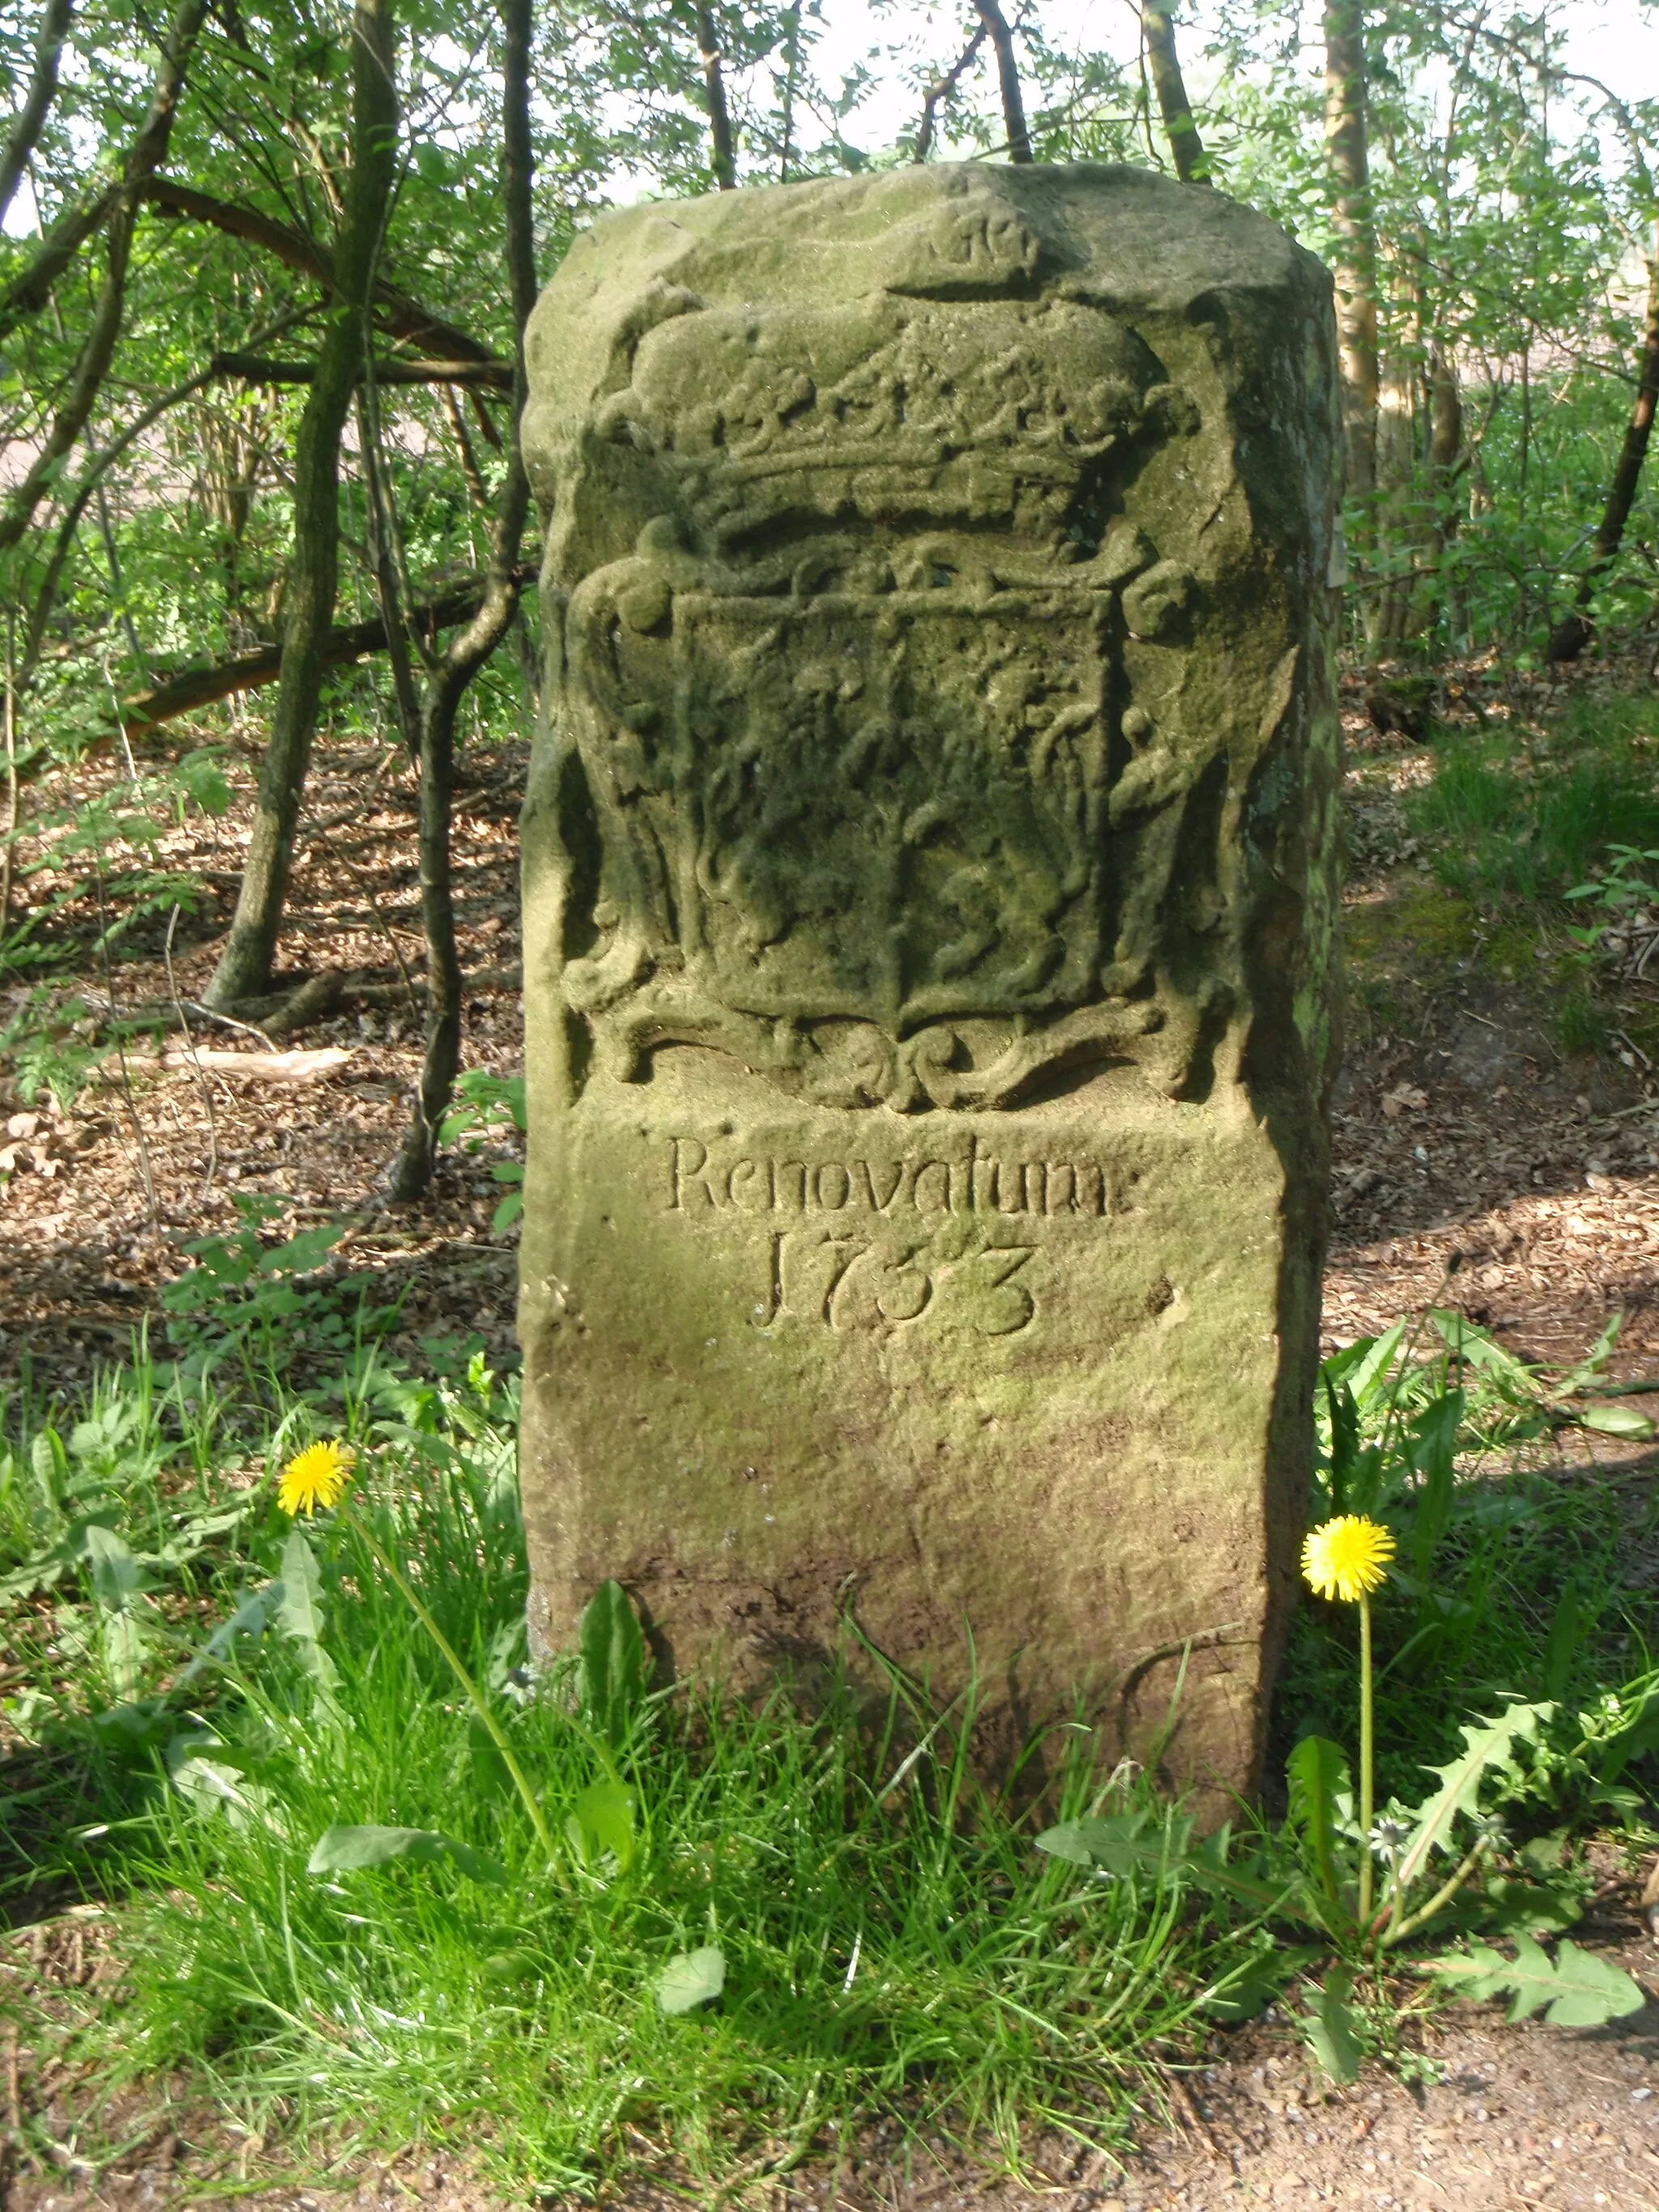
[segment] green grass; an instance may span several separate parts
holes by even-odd
[[[309,1530],[321,1619],[300,1635],[284,1609],[172,1696],[131,1695],[94,1662],[47,1720],[9,1820],[41,1869],[120,1902],[125,2002],[112,2023],[87,2025],[82,2051],[106,2082],[183,2066],[235,2106],[396,2144],[417,2135],[484,2143],[514,2186],[584,2188],[646,2155],[710,2189],[889,2111],[1018,2154],[1032,2133],[1057,2126],[1106,2146],[1127,2142],[1139,2099],[1157,2100],[1155,2056],[1190,2045],[1205,1987],[1227,1961],[1226,1940],[1199,1933],[1177,1879],[1104,1883],[1033,1850],[1034,1820],[982,1797],[970,1780],[971,1701],[910,1758],[924,1721],[896,1684],[878,1695],[832,1678],[799,1703],[783,1686],[762,1704],[666,1692],[650,1701],[622,1760],[639,1809],[640,1849],[627,1869],[547,1860],[443,1660],[380,1572],[350,1515]],[[353,1504],[406,1571],[489,1698],[556,1831],[602,1768],[571,1718],[569,1668],[532,1698],[522,1688],[525,1557],[500,1400],[428,1392],[417,1427],[390,1385],[358,1401],[363,1473]],[[315,1838],[335,1822],[438,1829],[503,1863],[506,1883],[477,1881],[447,1863],[312,1877],[305,1865]],[[211,1519],[181,1437],[171,1470],[155,1432],[126,1498],[127,1526],[148,1579],[179,1518]],[[241,1518],[215,1554],[222,1612],[296,1560],[268,1486],[234,1492]],[[710,2013],[670,2018],[653,1992],[669,1959],[717,1940],[728,1960],[725,1995]],[[130,1598],[151,1683],[164,1680],[212,1621],[169,1627],[143,1591]],[[80,1573],[73,1606],[56,1605],[35,1633],[59,1639],[70,1609],[89,1654],[116,1616]],[[1086,1735],[1060,1733],[1064,1810],[1124,1800],[1091,1780]]]
[[[78,1893],[112,1902],[125,1971],[120,2004],[79,2019],[74,2052],[105,2088],[178,2070],[273,2133],[386,2148],[417,2137],[471,2146],[504,2188],[599,2192],[630,2168],[656,2168],[701,2201],[888,2118],[918,2139],[943,2133],[1013,2165],[1051,2129],[1119,2151],[1159,2097],[1160,2069],[1198,2058],[1217,2021],[1267,2002],[1308,1953],[1221,1901],[1179,1858],[1180,1815],[1137,1773],[1101,1774],[1084,1730],[1058,1729],[1039,1747],[1056,1782],[1039,1810],[1019,1789],[988,1795],[972,1780],[972,1698],[939,1725],[857,1644],[805,1694],[746,1701],[659,1686],[607,1753],[593,1736],[574,1662],[531,1686],[524,1672],[525,1556],[514,1474],[514,1401],[477,1362],[465,1380],[424,1383],[363,1364],[331,1395],[224,1404],[143,1359],[100,1383],[83,1419],[14,1408],[14,1449],[0,1464],[0,1586],[9,1659],[34,1678],[9,1711],[35,1742],[7,1765],[0,1826],[21,1869],[13,1905],[25,1916]],[[1558,1699],[1561,1727],[1509,1790],[1516,1836],[1615,1819],[1643,1832],[1640,1794],[1608,1795],[1587,1742],[1610,1686],[1646,1705],[1654,1678],[1619,1571],[1638,1528],[1610,1489],[1504,1470],[1503,1448],[1539,1420],[1536,1385],[1510,1374],[1462,1407],[1461,1474],[1426,1555],[1413,1534],[1428,1495],[1410,1469],[1409,1429],[1452,1389],[1445,1359],[1374,1385],[1363,1419],[1404,1483],[1389,1517],[1425,1579],[1401,1571],[1378,1600],[1380,1794],[1414,1802],[1464,1720],[1516,1698]],[[1352,1609],[1309,1603],[1297,1624],[1281,1702],[1281,1749],[1310,1729],[1352,1746],[1355,1697]],[[295,1529],[276,1509],[269,1469],[308,1437],[342,1427],[361,1455],[349,1511]],[[446,1662],[376,1563],[364,1531],[403,1566],[486,1697],[555,1836],[551,1863]],[[338,1823],[436,1831],[482,1856],[483,1879],[451,1857],[318,1876],[307,1869],[316,1839]],[[1103,1812],[1149,1819],[1133,1866],[1110,1879],[1035,1849],[1043,1822]],[[568,1822],[611,1757],[634,1800],[637,1847],[625,1863],[567,1843]],[[714,1943],[726,1960],[719,2002],[671,2017],[654,1992],[670,1960]],[[1295,1855],[1296,1838],[1243,1814],[1253,1848]],[[1381,1984],[1368,1999],[1373,2048],[1393,2034]],[[240,1607],[244,1633],[213,1634]]]
[[[1659,745],[1659,702],[1623,697],[1576,699],[1540,742],[1530,742],[1511,727],[1475,733],[1442,728],[1436,732],[1434,778],[1413,795],[1407,811],[1413,827],[1436,842],[1436,870],[1443,883],[1469,897],[1532,902],[1557,900],[1594,873],[1613,843],[1646,845],[1659,842],[1659,776],[1655,750]]]

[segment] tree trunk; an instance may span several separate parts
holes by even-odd
[[[1465,465],[1462,401],[1455,360],[1437,341],[1431,347],[1428,368],[1428,394],[1430,424],[1429,469],[1431,496],[1429,563],[1419,593],[1416,627],[1422,629],[1443,620],[1447,643],[1454,645],[1467,628],[1464,596],[1449,558],[1460,523],[1459,487]]]
[[[1187,93],[1176,52],[1172,15],[1173,0],[1143,0],[1141,13],[1142,29],[1156,95],[1180,182],[1209,184],[1208,162]]]
[[[178,100],[183,90],[189,59],[206,13],[206,0],[181,0],[166,39],[147,117],[125,161],[120,179],[85,198],[58,220],[31,261],[0,296],[0,340],[26,315],[38,311],[50,296],[53,285],[86,240],[119,208],[131,220],[148,182],[166,155]]]
[[[234,919],[207,995],[210,1004],[221,1009],[267,990],[291,865],[295,835],[319,710],[324,663],[337,594],[338,464],[341,434],[367,352],[372,272],[395,172],[398,116],[391,0],[356,0],[352,45],[352,163],[322,345],[298,434],[294,471],[295,537],[289,576],[278,696],[259,788],[252,834]]]
[[[1376,240],[1369,183],[1364,0],[1327,0],[1324,15],[1326,73],[1325,146],[1339,248],[1335,270],[1336,310],[1346,435],[1347,494],[1368,501],[1375,488],[1379,385]]]
[[[976,11],[991,40],[996,60],[1008,155],[1012,163],[1030,164],[1034,158],[1024,106],[1012,35],[999,0],[975,0]]]
[[[1654,253],[1648,264],[1649,285],[1638,391],[1611,481],[1603,514],[1591,545],[1589,562],[1580,582],[1574,610],[1555,628],[1547,645],[1547,659],[1557,664],[1576,661],[1593,636],[1595,625],[1590,609],[1597,580],[1616,559],[1639,483],[1659,397],[1659,231],[1656,228]]]
[[[29,88],[0,155],[0,225],[3,222],[56,96],[61,51],[72,18],[73,0],[47,0],[36,45],[34,66]]]
[[[506,476],[500,495],[483,602],[472,623],[453,640],[430,682],[421,731],[420,842],[422,907],[428,957],[428,1012],[422,1076],[408,1133],[390,1175],[392,1194],[399,1200],[417,1197],[430,1182],[442,1119],[449,1105],[461,1054],[463,984],[454,924],[451,861],[453,755],[457,716],[465,690],[507,631],[518,606],[518,556],[529,508],[529,488],[522,456],[521,426],[526,389],[523,331],[536,300],[532,202],[533,157],[529,108],[532,0],[504,0],[503,184],[507,252],[514,328],[514,385]]]
[[[733,137],[724,82],[718,36],[711,8],[700,4],[696,9],[696,26],[700,59],[704,78],[712,149],[712,166],[718,187],[723,191],[737,188]]]

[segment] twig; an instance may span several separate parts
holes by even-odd
[[[181,907],[175,902],[172,910],[164,944],[164,957],[170,993],[207,1116],[210,1140],[209,1157],[201,1193],[205,1200],[214,1183],[217,1164],[216,1120],[211,1097],[211,1087],[198,1054],[183,1002],[179,998],[173,963],[173,943]]]

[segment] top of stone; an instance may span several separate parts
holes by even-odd
[[[1206,297],[1296,291],[1319,266],[1275,224],[1212,189],[1197,190],[1125,165],[927,164],[866,177],[821,180],[638,205],[603,217],[573,245],[532,319],[526,341],[532,393],[530,444],[628,381],[632,349],[655,324],[706,307],[848,302],[882,293],[937,301],[1068,297],[1121,313],[1188,314]]]

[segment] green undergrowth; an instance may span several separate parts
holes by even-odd
[[[1633,696],[1583,695],[1571,700],[1540,730],[1509,723],[1474,730],[1436,725],[1431,735],[1432,775],[1407,798],[1407,819],[1431,855],[1434,883],[1352,913],[1349,934],[1360,963],[1360,997],[1386,995],[1397,971],[1425,989],[1477,967],[1491,978],[1547,995],[1557,1046],[1568,1055],[1607,1048],[1620,1028],[1643,1045],[1659,1034],[1659,1021],[1641,1007],[1617,1007],[1617,964],[1574,936],[1573,925],[1586,919],[1571,902],[1616,868],[1620,848],[1659,847],[1659,702]]]
[[[532,1676],[523,1637],[526,1569],[514,1474],[515,1399],[478,1361],[449,1379],[414,1381],[362,1358],[336,1394],[217,1399],[200,1375],[134,1360],[78,1409],[15,1407],[0,1469],[0,1595],[13,1754],[0,1771],[0,1832],[11,1917],[24,1923],[78,1898],[106,1900],[125,1972],[112,2000],[69,2000],[31,2027],[106,2088],[179,2071],[271,2134],[383,2148],[416,2137],[472,2146],[503,2188],[592,2191],[643,2167],[706,2201],[894,2117],[919,2140],[942,2132],[1012,2163],[1054,2129],[1115,2150],[1228,2024],[1277,2000],[1335,2080],[1370,2051],[1407,2063],[1401,1996],[1427,1972],[1574,2020],[1626,2009],[1624,1980],[1561,1942],[1589,1888],[1584,1838],[1646,1839],[1659,1688],[1624,1565],[1653,1533],[1640,1493],[1516,1463],[1571,1424],[1641,1434],[1643,1418],[1604,1381],[1610,1336],[1571,1376],[1543,1376],[1444,1315],[1339,1356],[1322,1385],[1320,1515],[1370,1512],[1395,1532],[1400,1556],[1377,1603],[1379,1808],[1415,1845],[1431,1908],[1421,1937],[1384,1959],[1353,1918],[1353,1608],[1308,1601],[1293,1634],[1275,1754],[1293,1777],[1288,1818],[1245,1808],[1201,1850],[1188,1810],[1158,1786],[1159,1743],[1114,1766],[1079,1724],[1050,1731],[1007,1789],[975,1781],[973,1692],[940,1714],[856,1638],[815,1679],[747,1702],[650,1678],[631,1613],[613,1585],[617,1633],[636,1639],[628,1697],[604,1689],[592,1649]],[[290,1523],[270,1478],[303,1444],[337,1435],[357,1455],[349,1495],[336,1513]],[[386,1571],[404,1574],[489,1717]],[[1466,1848],[1474,1872],[1443,1911],[1431,1893]]]

